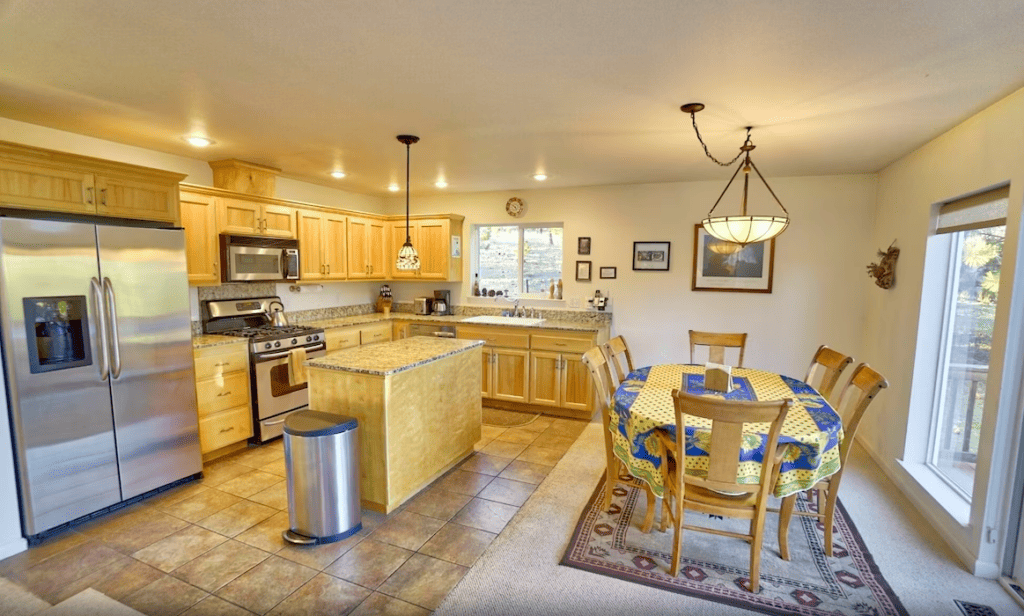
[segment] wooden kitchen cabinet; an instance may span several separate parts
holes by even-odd
[[[295,208],[279,205],[228,197],[220,198],[219,213],[220,233],[274,237],[294,240],[297,236]]]
[[[217,198],[212,196],[182,191],[180,204],[181,216],[181,223],[185,233],[187,267],[189,284],[198,286],[207,285],[219,285],[221,281],[220,268],[220,250],[217,229]]]
[[[482,397],[511,402],[529,402],[529,335],[522,330],[509,328],[478,326],[457,326],[457,338],[483,340],[485,344],[482,355]]]
[[[461,251],[462,217],[453,215],[445,217],[411,219],[409,226],[409,237],[420,258],[420,268],[416,270],[399,270],[395,267],[398,253],[406,239],[406,225],[404,220],[397,220],[389,222],[390,234],[390,243],[388,253],[388,266],[390,270],[390,278],[397,280],[454,281],[462,281],[462,257],[452,256],[452,236],[458,236]]]
[[[591,382],[588,370],[582,362],[582,354],[537,350],[531,350],[530,367],[530,403],[540,405],[587,411],[590,407],[590,394]]]
[[[247,439],[253,435],[252,414],[250,402],[249,356],[245,341],[241,343],[194,349],[197,404],[201,452],[206,454]]]
[[[348,220],[348,279],[381,280],[386,278],[388,270],[385,264],[386,224],[383,220],[378,219],[350,216]]]
[[[300,278],[305,281],[324,280],[343,280],[347,278],[346,266],[347,216],[311,210],[299,209],[297,213],[298,234],[300,254]]]
[[[384,342],[388,342],[392,340],[392,324],[388,321],[387,321],[360,326],[360,344],[364,345]]]
[[[336,351],[357,346],[393,340],[393,331],[391,321],[386,320],[378,322],[360,325],[355,325],[325,329],[325,336],[326,351],[330,353]]]
[[[187,176],[176,173],[6,142],[0,142],[0,201],[8,207],[175,223],[179,222],[178,201],[178,183]]]

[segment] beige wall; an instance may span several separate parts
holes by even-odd
[[[861,427],[862,441],[882,465],[935,524],[970,568],[990,568],[997,559],[996,545],[982,542],[983,526],[997,522],[1001,507],[991,500],[991,490],[999,490],[998,480],[990,490],[989,471],[994,465],[1005,467],[1006,460],[979,459],[977,485],[969,525],[963,526],[921,490],[897,462],[904,458],[909,423],[913,431],[925,429],[917,418],[923,409],[911,409],[911,393],[922,291],[925,249],[931,212],[936,203],[1009,181],[1011,185],[1008,222],[992,356],[991,377],[984,412],[987,416],[997,413],[1001,395],[1017,386],[1020,375],[1020,351],[1012,336],[1010,347],[1006,346],[1010,315],[1020,303],[1021,289],[1011,303],[1015,264],[1021,256],[1018,250],[1024,168],[1024,89],[1004,99],[884,169],[879,176],[879,194],[876,223],[870,243],[884,248],[896,237],[901,250],[895,288],[887,291],[873,289],[867,295],[867,318],[864,330],[865,357],[890,379],[890,388],[881,394]],[[1015,408],[1003,412],[1008,434],[1014,426]],[[986,438],[994,438],[995,422],[988,422]],[[1002,361],[1004,347],[1012,361],[1005,367]],[[1001,378],[1004,371],[1013,376],[1012,383]],[[1002,527],[998,536],[1004,537],[1008,529]],[[1004,474],[997,467],[994,477]]]
[[[793,218],[790,228],[777,240],[774,293],[760,294],[691,291],[693,227],[707,212],[728,180],[724,173],[721,181],[595,187],[412,197],[412,214],[445,212],[466,215],[466,255],[470,250],[470,230],[474,224],[512,222],[503,207],[510,196],[519,196],[527,204],[521,222],[564,222],[566,249],[563,265],[565,298],[585,301],[597,288],[612,298],[613,332],[625,335],[639,364],[688,361],[687,329],[751,332],[745,363],[802,377],[814,351],[822,342],[855,353],[860,351],[865,299],[872,287],[863,267],[873,259],[876,247],[871,238],[877,182],[873,175],[784,178],[768,178]],[[669,272],[632,272],[633,241],[671,241],[671,268]],[[593,282],[576,283],[574,276],[576,259],[593,261]],[[580,235],[592,237],[592,254],[587,256],[576,255],[576,240]],[[617,280],[598,280],[599,266],[617,266]],[[462,303],[472,284],[451,285],[455,303]],[[404,196],[385,200],[389,213],[399,213],[404,207]],[[774,203],[758,199],[750,207],[773,213],[779,210]],[[726,212],[739,210],[739,194],[722,201]],[[464,280],[471,281],[470,260],[466,259]],[[414,295],[424,294],[429,285],[408,290]]]

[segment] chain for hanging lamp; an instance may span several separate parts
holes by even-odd
[[[750,134],[752,127],[746,127],[747,137],[736,157],[726,164],[711,155],[698,130],[694,115],[705,108],[700,102],[681,106],[682,111],[690,114],[696,135],[704,150],[706,156],[720,166],[730,166],[743,157],[743,162],[737,169],[707,215],[701,223],[708,234],[723,242],[729,242],[741,246],[766,241],[780,235],[789,225],[788,212],[751,159],[750,152],[757,147],[752,144]],[[751,169],[755,172],[785,215],[747,215],[748,200],[749,179]],[[715,210],[741,169],[744,174],[743,196],[740,215],[714,215]],[[726,248],[720,246],[716,252],[724,253]]]

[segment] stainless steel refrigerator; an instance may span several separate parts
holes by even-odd
[[[0,336],[15,450],[24,534],[30,539],[65,523],[200,472],[202,465],[199,447],[184,236],[181,230],[0,217]]]

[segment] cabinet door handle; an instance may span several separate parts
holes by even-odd
[[[100,190],[100,197],[101,195],[100,201],[101,205],[106,206],[107,204],[106,198],[107,192],[107,190],[108,189],[104,188]]]
[[[330,267],[328,263],[326,266],[327,270],[327,274],[330,275]]]
[[[215,367],[221,367],[230,366],[231,364],[231,362],[220,362],[215,364]]]
[[[234,429],[233,425],[232,427],[224,428],[220,430],[220,432],[221,434],[229,432],[234,430]]]
[[[92,203],[93,205],[93,192],[94,188],[90,186],[87,186],[86,189],[87,194],[86,197],[86,203],[91,205]]]
[[[217,394],[217,397],[222,397],[230,395],[232,392],[230,390]]]
[[[557,343],[556,341],[555,346],[563,347],[568,346],[567,343]]]

